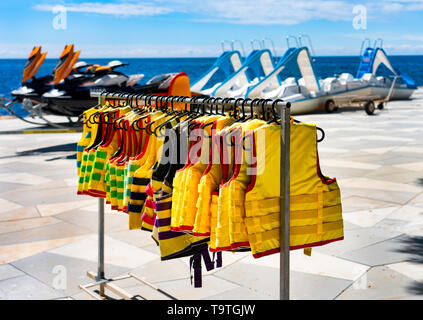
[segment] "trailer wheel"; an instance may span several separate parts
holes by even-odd
[[[378,104],[377,107],[379,110],[385,109],[384,108],[384,103],[382,102]]]
[[[368,115],[370,115],[374,114],[375,109],[375,105],[373,101],[370,100],[366,102],[364,106],[365,110]]]
[[[334,101],[332,100],[327,100],[325,104],[325,110],[327,113],[331,113],[335,111],[336,111],[336,106]]]

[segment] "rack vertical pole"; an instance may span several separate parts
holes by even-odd
[[[281,143],[280,184],[280,265],[280,300],[289,300],[290,288],[290,209],[290,104],[288,103],[286,107],[281,107],[280,111],[281,125]]]
[[[98,215],[98,266],[97,277],[96,281],[100,281],[104,279],[104,198],[99,198],[98,201],[99,206]],[[99,295],[104,298],[104,284],[100,282],[99,287]]]
[[[105,231],[104,224],[104,213],[105,203],[104,198],[98,198],[98,264],[97,277],[96,281],[99,281],[103,280],[105,276],[104,267],[104,235]],[[99,287],[99,293],[100,297],[105,297],[104,290],[104,283],[100,281]],[[103,99],[100,94],[99,101],[100,106],[104,103]]]

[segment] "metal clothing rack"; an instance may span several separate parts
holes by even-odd
[[[290,103],[280,100],[260,99],[258,104],[262,107],[278,108],[281,121],[280,172],[280,206],[281,210],[280,219],[280,300],[289,300],[290,288],[290,241],[289,243],[290,235]],[[129,278],[133,278],[143,283],[171,299],[177,299],[150,283],[139,277],[131,273],[124,276],[109,279],[105,277],[104,264],[104,237],[105,233],[104,222],[104,198],[99,198],[98,221],[98,266],[97,273],[88,270],[87,275],[96,282],[85,285],[80,285],[80,288],[97,299],[106,299],[105,288],[125,299],[134,299],[134,296],[112,283],[115,281]],[[194,97],[172,97],[166,98],[156,95],[143,95],[119,93],[100,91],[91,91],[91,97],[97,97],[101,106],[107,99],[112,99],[129,100],[134,97],[137,102],[146,103],[157,103],[160,101],[181,103],[199,105],[208,105],[228,107],[233,107],[240,104],[244,107],[251,107],[258,99],[253,100],[249,99],[231,99]],[[97,295],[88,290],[88,288],[99,285],[99,294]],[[235,103],[230,101],[235,100]]]

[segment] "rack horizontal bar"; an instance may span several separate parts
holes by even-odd
[[[133,98],[143,103],[148,102],[171,102],[171,98],[175,102],[179,103],[196,104],[204,104],[217,106],[233,107],[235,102],[237,106],[245,105],[243,107],[250,107],[252,102],[257,103],[256,106],[265,107],[286,108],[290,108],[291,104],[290,102],[286,102],[281,99],[274,100],[270,99],[261,99],[227,98],[227,99],[211,97],[200,98],[198,97],[191,97],[193,98],[178,96],[171,96],[169,100],[166,100],[166,96],[158,95],[142,95],[134,93],[122,93],[116,92],[116,93],[100,91],[91,91],[90,93],[91,97],[95,97],[104,99],[125,100]],[[260,100],[260,103],[257,101]]]

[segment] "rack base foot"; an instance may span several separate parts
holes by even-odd
[[[133,295],[130,293],[114,284],[113,282],[129,278],[133,278],[157,291],[160,293],[173,300],[177,300],[176,298],[157,287],[141,278],[136,275],[130,273],[127,275],[122,276],[109,279],[98,279],[96,273],[92,271],[88,271],[87,276],[96,281],[85,285],[78,285],[82,290],[91,296],[98,300],[108,300],[108,298],[105,294],[105,289],[109,290],[120,297],[125,300],[140,300],[136,298],[141,296],[137,295]],[[99,294],[94,293],[88,289],[97,285],[100,286]]]

